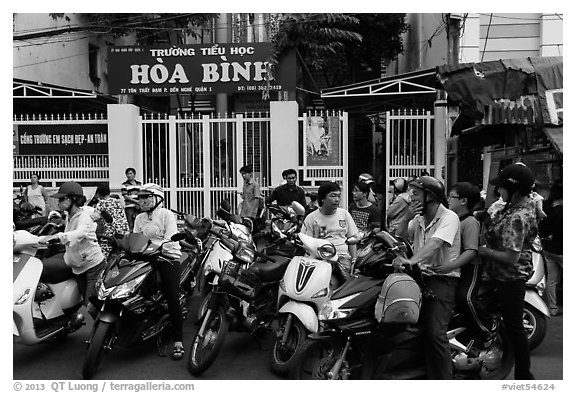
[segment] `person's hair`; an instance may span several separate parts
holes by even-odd
[[[253,173],[253,169],[251,165],[246,165],[242,167],[241,167],[239,171],[241,174],[246,173]]]
[[[318,190],[318,202],[319,206],[323,206],[323,202],[327,195],[331,192],[337,191],[341,191],[340,187],[337,183],[333,182],[328,182],[321,184]]]
[[[370,191],[370,187],[369,185],[365,183],[357,182],[358,183],[354,183],[352,189],[355,187],[357,188],[363,193],[367,195]]]
[[[285,178],[286,178],[290,175],[294,175],[297,176],[297,171],[295,169],[291,168],[287,169],[282,172],[282,176]]]
[[[456,192],[460,198],[467,198],[466,206],[468,210],[473,211],[474,207],[478,204],[481,198],[480,193],[480,189],[475,185],[471,183],[467,182],[457,182],[449,189]]]
[[[136,174],[136,170],[134,168],[128,167],[130,168],[126,168],[125,173],[126,176],[128,173],[129,172],[134,172],[132,173]]]
[[[39,182],[41,178],[40,177],[38,173],[31,173],[30,178],[32,178],[32,176],[36,176]]]
[[[108,183],[99,183],[96,190],[96,194],[102,197],[104,197],[110,195],[110,189]]]

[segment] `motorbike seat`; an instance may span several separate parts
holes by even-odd
[[[60,254],[52,258],[49,258],[42,260],[43,268],[40,280],[45,283],[56,284],[67,280],[74,277],[72,270],[69,266],[65,264],[62,254]]]
[[[291,258],[276,255],[274,256],[269,256],[269,258],[273,260],[265,263],[257,262],[250,266],[249,270],[255,273],[260,279],[263,283],[279,281],[283,276],[291,260]]]

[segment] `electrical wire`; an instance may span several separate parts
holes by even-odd
[[[492,21],[492,18],[493,14],[490,14],[490,18],[489,23],[487,29],[485,41],[484,46],[482,53],[481,60],[482,61],[484,60],[484,56],[486,51],[487,42],[488,42],[489,33]]]

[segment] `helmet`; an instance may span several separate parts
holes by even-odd
[[[141,186],[139,191],[138,192],[138,196],[143,195],[154,195],[164,199],[164,193],[162,188],[158,185],[154,183],[145,183],[145,184]]]
[[[408,184],[412,187],[418,188],[422,190],[431,194],[438,202],[442,203],[446,200],[445,193],[445,187],[441,181],[431,176],[420,176]]]
[[[403,178],[398,178],[393,181],[393,183],[394,189],[396,193],[402,193],[406,191],[408,187],[408,182]]]
[[[153,195],[155,197],[154,201],[146,199],[140,201],[140,209],[143,211],[152,211],[156,209],[160,205],[164,199],[164,194],[162,188],[158,185],[154,183],[146,183],[141,186],[137,194],[139,196],[137,197]]]
[[[512,194],[517,191],[528,194],[534,185],[535,179],[533,172],[523,163],[514,163],[516,164],[511,164],[503,168],[496,177],[490,180],[490,184],[491,184],[497,187],[503,187],[509,190]]]
[[[363,173],[359,176],[358,181],[367,184],[374,183],[374,179],[372,175],[368,173]]]
[[[81,185],[75,182],[64,182],[60,187],[57,193],[53,194],[52,197],[55,198],[59,198],[57,199],[67,196],[83,196],[83,190]]]

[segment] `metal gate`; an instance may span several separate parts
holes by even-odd
[[[434,177],[435,171],[433,155],[434,151],[433,140],[434,115],[430,111],[418,110],[403,110],[399,111],[386,111],[386,143],[385,166],[386,184],[392,189],[392,181],[399,177],[407,178],[411,176],[418,176],[425,171]],[[386,206],[390,204],[391,192],[386,192]]]
[[[242,184],[239,169],[244,165],[252,165],[254,172],[254,178],[260,185],[262,193],[266,196],[270,183],[270,117],[258,114],[237,114],[232,116],[215,118],[207,115],[197,116],[166,116],[142,118],[144,179],[149,182],[156,182],[165,189],[166,199],[166,206],[195,215],[214,217],[220,201],[228,199],[235,208],[238,204]]]

